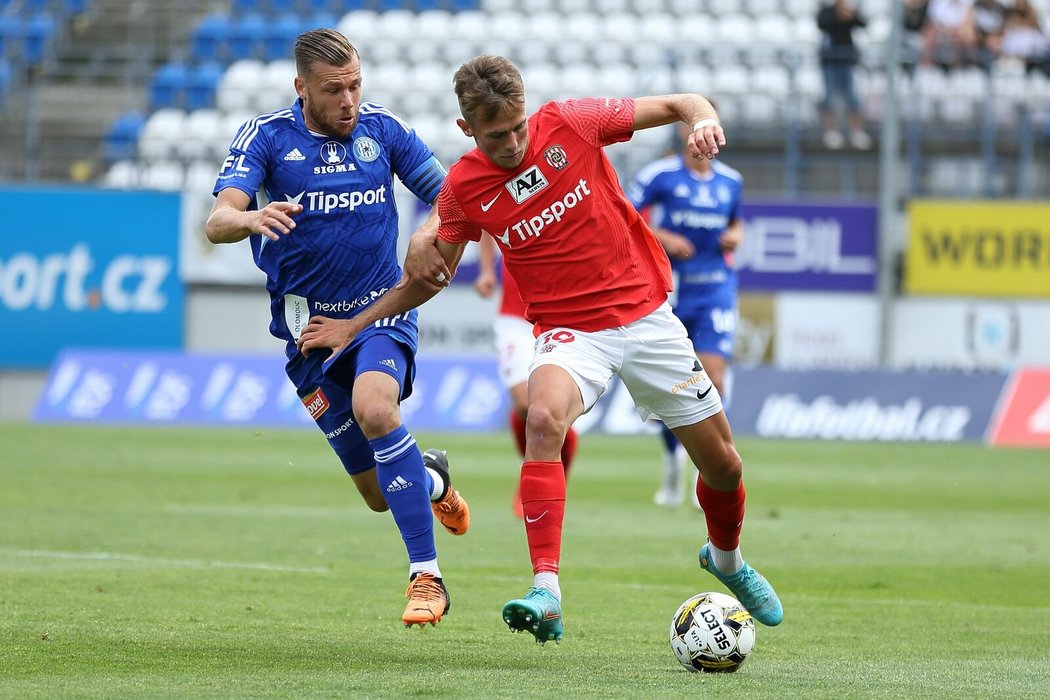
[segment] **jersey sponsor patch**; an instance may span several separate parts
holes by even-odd
[[[521,204],[533,196],[547,187],[549,183],[537,165],[534,165],[529,168],[505,184],[505,186],[517,204]]]
[[[302,398],[301,401],[306,408],[312,419],[317,420],[327,411],[330,406],[329,401],[320,386],[313,392]]]

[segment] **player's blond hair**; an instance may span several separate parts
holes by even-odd
[[[502,56],[480,55],[463,64],[455,73],[453,83],[462,116],[468,123],[476,124],[478,120],[488,121],[523,105],[525,98],[523,79],[517,67],[508,59]]]
[[[294,56],[297,73],[300,77],[307,77],[315,63],[322,63],[337,67],[343,67],[360,58],[358,52],[343,34],[329,28],[319,28],[302,33],[297,38],[294,45]]]

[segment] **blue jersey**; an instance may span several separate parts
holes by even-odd
[[[271,334],[285,341],[289,359],[296,353],[295,341],[312,314],[344,319],[358,314],[398,282],[402,273],[397,256],[398,218],[393,192],[395,175],[422,201],[433,204],[446,173],[430,149],[404,121],[380,105],[363,102],[354,131],[343,140],[311,132],[306,125],[300,100],[289,108],[258,116],[245,123],[234,138],[213,193],[232,186],[254,197],[259,193],[267,200],[300,203],[304,210],[294,218],[297,227],[276,241],[257,235],[249,236],[255,263],[267,276],[267,286],[271,299]],[[394,319],[387,319],[361,333],[354,341],[355,347],[379,327],[415,351],[417,346],[416,311]]]
[[[628,196],[638,210],[650,208],[650,224],[684,236],[694,245],[696,255],[687,259],[671,259],[672,265],[678,276],[676,312],[692,312],[709,306],[734,307],[737,285],[736,274],[726,254],[720,247],[719,237],[739,216],[743,179],[737,171],[717,161],[712,161],[712,172],[705,177],[688,168],[680,154],[655,161],[641,170],[627,190]]]

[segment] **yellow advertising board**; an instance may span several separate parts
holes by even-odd
[[[904,272],[904,288],[907,293],[1012,297],[1050,297],[1050,202],[1028,203],[1015,202],[915,200],[909,205],[909,233]]]

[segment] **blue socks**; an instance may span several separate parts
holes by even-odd
[[[410,562],[421,562],[437,559],[430,496],[433,489],[433,479],[424,469],[422,457],[414,439],[403,425],[385,436],[369,441],[375,456],[377,478],[406,547]]]

